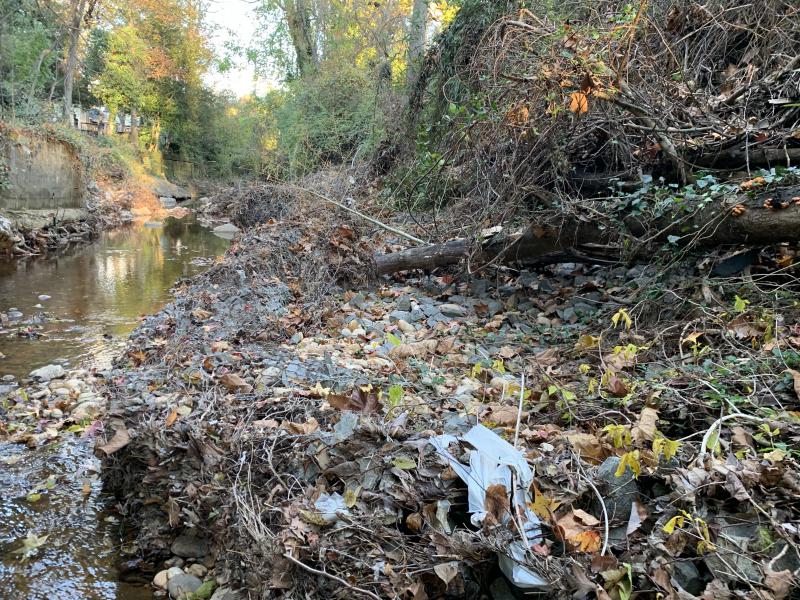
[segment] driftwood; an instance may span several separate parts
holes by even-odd
[[[378,275],[414,269],[429,270],[466,261],[471,271],[491,263],[498,263],[526,265],[565,262],[595,262],[602,263],[652,254],[654,244],[663,244],[671,236],[679,236],[678,244],[711,247],[734,244],[766,245],[800,240],[800,205],[793,203],[788,208],[776,210],[761,208],[750,208],[736,218],[728,207],[722,212],[717,208],[697,213],[689,222],[675,223],[658,223],[657,234],[644,241],[635,237],[644,234],[644,228],[634,221],[627,223],[633,241],[623,253],[619,233],[594,223],[575,219],[562,222],[559,226],[533,224],[521,233],[510,235],[498,235],[481,244],[475,244],[464,238],[374,257]]]

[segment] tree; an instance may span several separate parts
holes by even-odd
[[[283,8],[292,42],[295,52],[298,71],[301,77],[309,76],[316,70],[318,62],[317,46],[311,24],[311,17],[308,0],[284,0]]]
[[[63,104],[63,118],[66,124],[71,125],[73,120],[72,99],[74,78],[78,56],[78,43],[80,38],[81,26],[86,8],[87,0],[71,0],[68,37],[69,41],[65,66],[65,70]]]
[[[421,58],[425,51],[428,10],[428,0],[413,0],[413,6],[411,18],[409,22],[408,33],[407,83],[409,90],[415,83],[418,76]]]

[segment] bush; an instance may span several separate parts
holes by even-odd
[[[365,156],[371,153],[384,136],[385,126],[383,115],[378,108],[378,79],[351,65],[324,63],[314,77],[295,80],[289,83],[284,100],[277,108],[275,119],[278,132],[276,158],[287,169],[290,176],[305,174],[323,163],[339,163],[357,156]]]

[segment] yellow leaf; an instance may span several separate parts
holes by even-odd
[[[593,349],[598,347],[600,342],[600,336],[594,336],[587,334],[583,334],[585,335],[581,335],[575,345],[576,350],[580,351]]]
[[[579,92],[573,92],[570,97],[570,101],[569,110],[576,114],[582,114],[588,112],[588,98],[586,94],[582,92],[578,91]]]
[[[628,452],[622,455],[619,465],[615,473],[615,477],[620,477],[626,473],[626,466],[630,468],[635,478],[638,478],[641,472],[640,454],[638,450],[633,450],[635,451]]]
[[[684,526],[685,522],[685,518],[681,515],[676,515],[667,522],[663,527],[664,532],[671,535],[674,531],[676,527],[680,529]]]
[[[626,329],[630,329],[632,325],[632,320],[625,308],[621,308],[612,317],[612,325],[616,328],[620,320],[622,320],[624,324]]]
[[[552,513],[559,507],[561,503],[541,493],[538,488],[534,484],[534,503],[529,503],[529,507],[539,518],[548,520],[552,517]]]

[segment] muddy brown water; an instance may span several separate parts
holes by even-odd
[[[104,233],[99,242],[71,250],[56,257],[16,263],[0,263],[0,312],[16,307],[24,316],[0,332],[0,375],[11,374],[19,378],[42,365],[60,362],[68,369],[83,366],[105,369],[141,316],[159,310],[170,298],[169,290],[176,280],[206,269],[213,258],[224,253],[229,243],[192,220],[168,219],[161,224],[149,223]],[[142,600],[152,598],[148,586],[122,575],[124,536],[110,501],[101,493],[97,461],[92,454],[91,441],[66,433],[60,440],[36,450],[0,443],[0,598],[4,600]],[[29,532],[48,537],[34,556],[22,561],[16,552]],[[36,503],[26,499],[31,490],[49,480],[50,484]],[[42,336],[19,337],[17,331],[31,327]],[[51,298],[40,301],[40,294]]]

